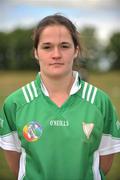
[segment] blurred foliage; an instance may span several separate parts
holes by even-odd
[[[34,61],[33,56],[32,48],[33,49],[32,43],[32,39],[31,37],[32,33],[32,29],[29,30],[17,29],[16,30],[12,32],[7,34],[8,33],[0,33],[0,69],[7,69],[11,70],[18,69],[35,69],[36,65],[36,61]]]
[[[106,53],[111,56],[112,56],[113,63],[112,68],[113,69],[120,69],[120,32],[116,32],[118,33],[114,33],[111,37],[108,45],[106,48]]]
[[[37,61],[34,59],[32,49],[33,49],[32,34],[33,29],[17,29],[12,32],[6,33],[0,32],[0,70],[17,70],[26,69],[30,70],[35,69],[39,66],[37,66]],[[82,63],[79,65],[82,65],[86,60],[88,69],[97,70],[99,70],[100,66],[100,62],[105,61],[103,62],[107,62],[108,65],[109,63],[108,69],[120,69],[120,50],[119,52],[120,46],[120,32],[115,33],[111,36],[109,41],[107,45],[103,46],[97,36],[96,29],[93,27],[89,26],[87,27],[82,27],[84,28],[80,30],[80,40],[82,47],[82,55],[80,59],[78,60]],[[105,70],[106,70],[102,62],[101,67],[103,67],[103,65]]]
[[[100,44],[100,43],[98,39],[97,40],[96,30],[95,28],[91,26],[92,27],[88,26],[90,27],[84,27],[84,28],[80,30],[80,40],[82,48],[81,47],[82,51],[82,58],[86,60],[87,64],[87,67],[90,69],[96,69],[98,61],[99,61]]]

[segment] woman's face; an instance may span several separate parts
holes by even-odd
[[[72,70],[73,63],[74,59],[77,55],[78,51],[78,49],[75,49],[73,41],[71,35],[69,31],[65,26],[61,25],[55,25],[51,26],[48,26],[41,32],[37,49],[35,49],[35,56],[38,60],[40,65],[41,74],[43,74],[50,77],[61,77],[66,75],[71,74]]]

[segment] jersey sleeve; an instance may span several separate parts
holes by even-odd
[[[112,103],[109,97],[106,95],[104,102],[101,103],[102,110],[104,121],[103,134],[101,140],[101,142],[99,148],[100,155],[106,155],[115,153],[120,152],[120,120],[119,122],[118,118],[115,108]]]
[[[0,112],[0,147],[5,150],[9,150],[14,151],[21,152],[21,148],[20,141],[18,137],[17,130],[16,132],[15,119],[15,115],[16,115],[15,111],[16,107],[15,103],[12,103],[8,97],[5,102]]]

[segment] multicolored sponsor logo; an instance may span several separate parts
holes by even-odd
[[[33,121],[31,122],[30,122],[26,125],[24,126],[23,131],[23,135],[26,140],[30,142],[34,142],[40,139],[41,136],[43,131],[41,126],[38,122],[34,121]]]

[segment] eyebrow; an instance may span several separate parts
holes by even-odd
[[[48,42],[41,42],[41,45],[50,45],[52,43]]]
[[[61,44],[72,44],[69,42],[61,42]]]
[[[41,42],[41,45],[47,45],[54,44],[52,42]],[[70,45],[72,43],[68,42],[60,42],[59,44],[65,45],[64,44]]]

